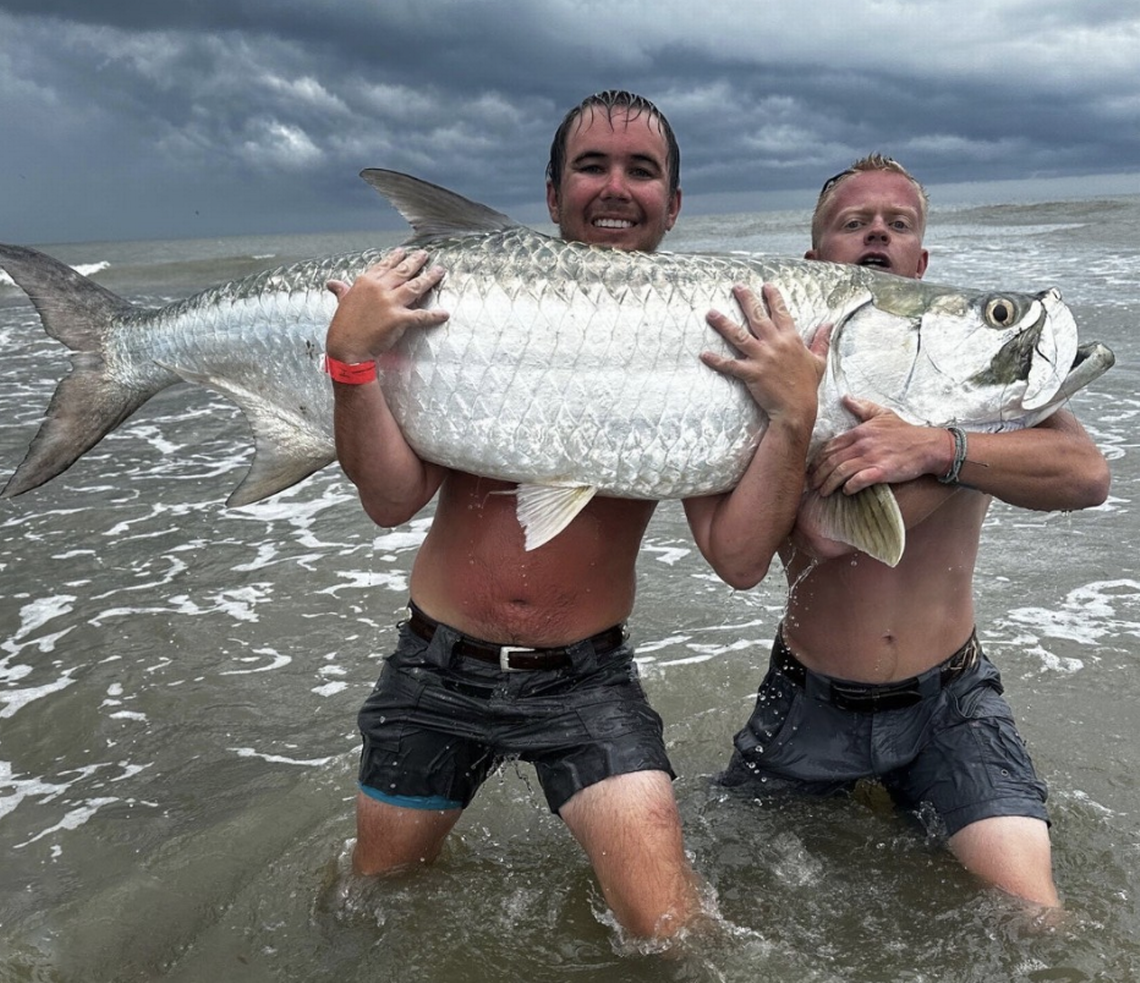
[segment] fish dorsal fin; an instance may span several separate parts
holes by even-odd
[[[361,171],[361,177],[387,199],[413,227],[415,234],[409,242],[422,243],[440,238],[500,231],[518,227],[520,224],[503,214],[442,187],[396,171],[372,168]]]
[[[826,538],[848,544],[891,567],[897,566],[905,547],[905,525],[894,494],[888,485],[876,484],[849,496],[839,492],[825,497],[812,493],[802,507],[810,512],[811,522]]]
[[[597,489],[589,486],[555,486],[531,484],[520,484],[516,490],[518,520],[525,533],[525,550],[530,551],[536,549],[552,539],[565,529],[595,496]]]

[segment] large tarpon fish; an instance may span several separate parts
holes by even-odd
[[[823,323],[834,324],[814,441],[816,445],[854,424],[839,402],[845,392],[883,404],[913,423],[991,431],[1033,426],[1112,364],[1112,353],[1097,343],[1078,349],[1077,326],[1056,290],[1030,295],[959,290],[849,266],[715,254],[630,253],[565,242],[520,226],[501,213],[396,171],[368,170],[361,175],[390,200],[416,231],[408,244],[427,248],[448,273],[427,302],[451,312],[446,325],[408,333],[381,359],[382,387],[409,443],[424,459],[468,472],[518,483],[519,515],[531,549],[555,536],[595,494],[657,500],[724,492],[740,480],[767,422],[744,386],[700,362],[701,350],[730,350],[704,320],[708,309],[733,310],[732,284],[775,283],[805,337]],[[320,368],[326,331],[336,305],[325,282],[351,279],[382,255],[376,252],[316,260],[233,281],[155,310],[134,306],[48,256],[27,248],[0,245],[0,264],[36,305],[46,331],[72,349],[72,372],[60,382],[36,438],[1,494],[17,496],[61,473],[154,394],[179,381],[207,386],[233,399],[245,413],[256,441],[253,463],[228,504],[247,505],[288,487],[334,460],[331,384]],[[888,563],[896,563],[905,544],[901,517],[888,488],[856,496],[828,496],[830,533]]]

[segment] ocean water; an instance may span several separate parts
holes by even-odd
[[[717,580],[692,545],[677,503],[660,507],[642,549],[633,633],[648,695],[664,717],[688,847],[720,910],[721,932],[667,957],[626,943],[614,929],[580,850],[545,806],[529,766],[509,766],[488,782],[432,870],[369,886],[346,879],[357,749],[355,714],[376,676],[407,597],[407,574],[431,512],[394,531],[373,527],[335,465],[270,501],[237,510],[223,504],[251,459],[247,427],[226,400],[188,386],[165,391],[56,480],[0,507],[0,981],[562,981],[805,981],[829,983],[1140,980],[1140,607],[1137,416],[1140,412],[1140,196],[956,207],[934,211],[928,237],[933,281],[1015,289],[1061,288],[1087,340],[1100,339],[1117,353],[1117,366],[1074,399],[1072,407],[1112,463],[1113,491],[1104,506],[1074,514],[1037,514],[995,504],[985,527],[976,585],[980,629],[1049,791],[1056,877],[1069,917],[1058,927],[1034,930],[1013,903],[978,887],[943,849],[872,793],[838,801],[725,799],[710,783],[749,711],[782,606],[782,576],[775,568],[757,590],[736,593]],[[397,233],[50,246],[47,250],[136,303],[159,304],[232,277],[319,254],[395,244]],[[0,474],[7,476],[21,459],[68,360],[17,289],[0,284]],[[671,236],[668,247],[803,254],[806,212],[687,218]]]

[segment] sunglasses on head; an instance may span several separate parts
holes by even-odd
[[[819,196],[821,198],[825,195],[838,183],[842,180],[859,172],[853,168],[848,168],[836,174],[829,178],[823,183]],[[885,164],[901,167],[893,158],[883,158]]]

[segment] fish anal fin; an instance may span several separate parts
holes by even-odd
[[[263,442],[259,436],[256,440],[254,459],[246,476],[226,500],[228,507],[238,507],[253,504],[296,484],[334,461],[336,457],[335,450],[319,451],[301,456],[294,453],[284,453],[278,445]]]
[[[171,366],[184,380],[216,391],[235,402],[245,415],[254,436],[254,459],[246,476],[227,499],[227,506],[238,507],[254,503],[292,486],[335,460],[335,445],[330,436],[302,412],[292,412],[271,404],[254,392],[231,381],[206,373],[198,373]]]
[[[564,530],[595,496],[597,489],[590,486],[557,486],[530,484],[520,484],[515,493],[517,497],[517,516],[525,534],[525,547],[528,552],[536,549],[548,542]]]
[[[897,566],[905,548],[905,524],[895,496],[888,485],[878,483],[852,495],[837,493],[827,496],[812,495],[807,507],[812,511],[812,523],[822,535],[829,539],[848,544],[891,567]]]

